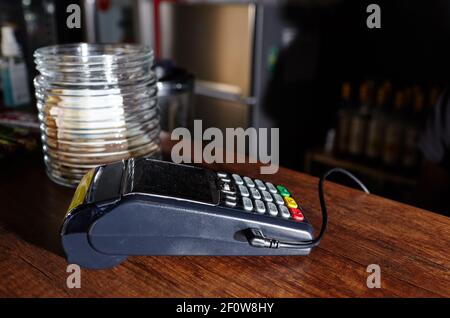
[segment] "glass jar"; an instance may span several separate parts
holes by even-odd
[[[153,52],[146,46],[125,44],[109,45],[80,43],[80,44],[59,45],[40,48],[34,52],[36,67],[40,74],[34,80],[44,156],[47,173],[52,180],[63,185],[76,186],[83,176],[88,170],[97,166],[132,157],[147,156],[160,157],[160,124],[157,97],[156,77],[151,69],[153,62]]]

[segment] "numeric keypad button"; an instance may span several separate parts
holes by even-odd
[[[277,207],[274,203],[268,202],[270,203],[267,203],[268,210],[270,215],[275,216],[279,215],[278,214],[278,210]]]
[[[262,190],[266,190],[266,186],[265,185],[261,180],[257,179],[255,179],[254,183],[255,183],[258,189]]]
[[[262,195],[264,199],[264,201],[268,202],[272,202],[273,200],[273,199],[270,193],[266,191],[261,191]]]
[[[255,184],[252,179],[248,177],[244,177],[243,179],[248,187],[253,188],[255,187]]]
[[[284,205],[284,200],[282,196],[278,194],[273,194],[274,199],[277,204],[280,205]]]
[[[249,211],[249,212],[253,210],[253,205],[252,200],[246,197],[243,197],[242,200],[244,210]]]
[[[260,200],[255,200],[256,211],[261,214],[265,213],[266,209],[264,203]]]
[[[266,182],[266,186],[268,190],[272,193],[276,193],[278,192],[274,185],[272,183],[268,182]]]
[[[250,190],[251,194],[254,199],[261,199],[261,195],[259,191],[255,188],[250,188]]]
[[[283,205],[280,205],[279,208],[281,215],[284,218],[290,218],[290,216],[291,216],[289,211],[287,207]]]
[[[234,180],[237,185],[243,185],[244,183],[242,179],[239,175],[235,174],[232,175],[232,176]]]
[[[242,185],[240,185],[239,188],[240,193],[242,197],[249,197],[250,194],[249,193],[248,188]]]

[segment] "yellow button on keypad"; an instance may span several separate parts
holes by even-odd
[[[298,206],[298,205],[295,200],[291,197],[285,196],[287,197],[284,197],[285,202],[288,207],[291,208],[297,208]]]

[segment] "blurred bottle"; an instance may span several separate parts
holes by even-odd
[[[356,158],[361,157],[364,153],[365,148],[366,134],[370,108],[371,102],[371,98],[374,86],[372,81],[368,81],[368,82],[361,84],[359,94],[359,107],[355,113],[352,116],[350,123],[349,138],[349,148],[348,150],[349,154]]]
[[[380,160],[382,149],[383,142],[384,138],[384,133],[386,116],[385,111],[387,106],[387,102],[388,96],[390,90],[390,86],[382,85],[377,92],[376,101],[374,105],[370,110],[369,116],[365,154],[367,158],[370,162],[374,163]]]
[[[386,80],[382,85],[382,87],[385,93],[385,100],[386,106],[392,103],[392,82],[388,80]]]
[[[415,87],[413,93],[413,99],[412,106],[404,123],[404,142],[401,163],[402,166],[406,171],[411,172],[417,167],[419,155],[418,154],[417,143],[420,130],[423,122],[424,108],[424,98],[422,90],[418,87]]]
[[[28,84],[28,74],[25,62],[22,56],[19,45],[15,37],[13,28],[10,26],[3,26],[1,29],[1,50],[2,56],[1,71],[4,105],[10,107],[15,107],[27,104],[30,102],[30,94]]]
[[[423,121],[426,121],[433,108],[434,108],[438,101],[439,97],[441,93],[441,89],[438,87],[432,87],[429,93],[427,101],[424,103],[426,103],[426,107],[424,111],[424,116]]]
[[[345,156],[348,152],[349,139],[350,131],[350,126],[351,120],[354,110],[351,100],[351,85],[348,81],[342,84],[341,101],[341,105],[338,114],[338,119],[336,145],[335,149],[338,155]]]
[[[403,123],[402,114],[404,110],[405,102],[405,91],[397,91],[395,94],[393,108],[387,116],[383,147],[382,156],[382,160],[384,164],[388,167],[395,167],[399,162],[400,155],[403,137]]]
[[[413,109],[413,98],[414,86],[409,86],[403,89],[404,102],[402,110],[405,116],[407,115],[408,111]]]

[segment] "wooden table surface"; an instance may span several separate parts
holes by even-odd
[[[325,186],[329,208],[329,228],[321,245],[308,256],[269,257],[130,257],[121,265],[109,270],[81,270],[81,289],[70,289],[66,287],[67,267],[59,241],[59,228],[74,191],[55,184],[48,179],[44,171],[41,158],[37,156],[17,161],[0,169],[0,296],[15,297],[30,296],[48,297],[59,296],[82,297],[122,296],[157,297],[402,297],[450,297],[450,219],[446,217],[330,183]],[[306,214],[318,230],[320,224],[320,212],[317,191],[317,178],[285,169],[280,169],[278,174],[263,177],[277,184],[286,185],[302,203]],[[366,270],[369,264],[378,264],[381,269],[381,289],[369,289],[366,284],[368,274]],[[220,165],[219,168],[254,177],[258,176],[259,170],[253,164]]]

